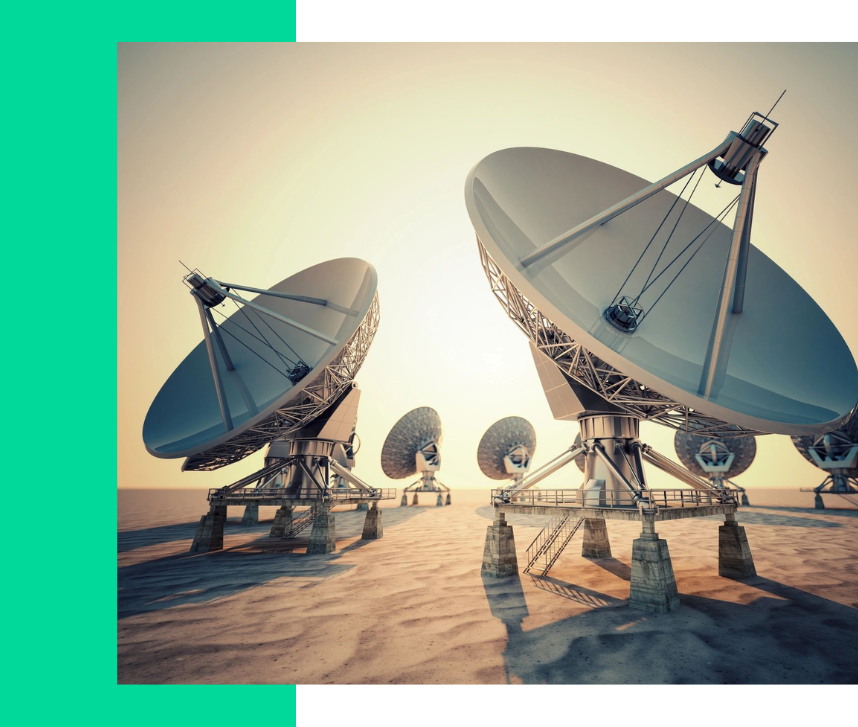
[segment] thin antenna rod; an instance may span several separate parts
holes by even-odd
[[[784,89],[784,90],[766,115],[767,120],[768,119],[770,115],[781,99],[786,92],[787,89]]]
[[[179,260],[180,264],[187,269],[189,273],[191,273],[193,272],[188,266],[183,263],[183,261]]]

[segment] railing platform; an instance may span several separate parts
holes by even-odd
[[[245,488],[230,492],[224,496],[219,495],[221,489],[213,488],[208,491],[207,500],[223,505],[242,505],[255,504],[263,506],[314,506],[325,500],[329,501],[333,505],[345,505],[395,499],[397,490],[393,488],[376,489],[373,493],[365,492],[349,488],[329,488],[324,497],[297,499],[287,496],[285,490]]]
[[[639,506],[633,503],[627,493],[604,492],[598,493],[577,489],[555,490],[527,490],[508,497],[501,488],[491,491],[491,504],[505,513],[555,515],[560,510],[572,511],[575,517],[626,520],[640,520],[643,512],[654,515],[656,520],[669,520],[716,515],[736,512],[738,504],[734,493],[724,490],[711,491],[674,489],[645,491],[648,499]]]

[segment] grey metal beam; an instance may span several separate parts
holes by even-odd
[[[582,235],[603,224],[637,204],[642,202],[694,171],[720,156],[728,150],[736,134],[732,131],[721,144],[711,151],[660,180],[645,187],[636,193],[612,206],[557,237],[521,259],[521,264],[525,267],[562,248]]]
[[[225,431],[229,432],[233,429],[233,425],[219,369],[215,355],[208,326],[205,307],[200,299],[197,295],[193,295],[198,307],[207,351],[210,363],[217,397]]]

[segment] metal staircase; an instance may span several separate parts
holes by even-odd
[[[290,539],[295,537],[301,532],[311,525],[322,511],[322,508],[314,506],[308,510],[292,520],[289,528],[285,531],[282,539]]]
[[[571,515],[568,511],[554,516],[538,535],[527,549],[528,563],[524,570],[525,575],[536,571],[538,575],[545,576],[554,564],[579,528],[583,522],[583,517],[576,520],[571,519]]]

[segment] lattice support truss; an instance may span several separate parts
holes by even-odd
[[[647,421],[655,421],[676,430],[715,437],[747,436],[765,433],[725,422],[688,407],[657,392],[610,366],[571,338],[538,310],[511,282],[487,252],[481,241],[477,238],[481,262],[493,292],[509,317],[541,352],[550,358],[568,376],[631,415]]]
[[[352,383],[365,359],[378,328],[380,317],[378,295],[376,294],[364,320],[334,360],[322,370],[289,406],[275,411],[272,415],[233,439],[187,459],[184,465],[183,470],[206,471],[214,470],[241,460],[276,439],[284,437],[308,424],[335,402]]]

